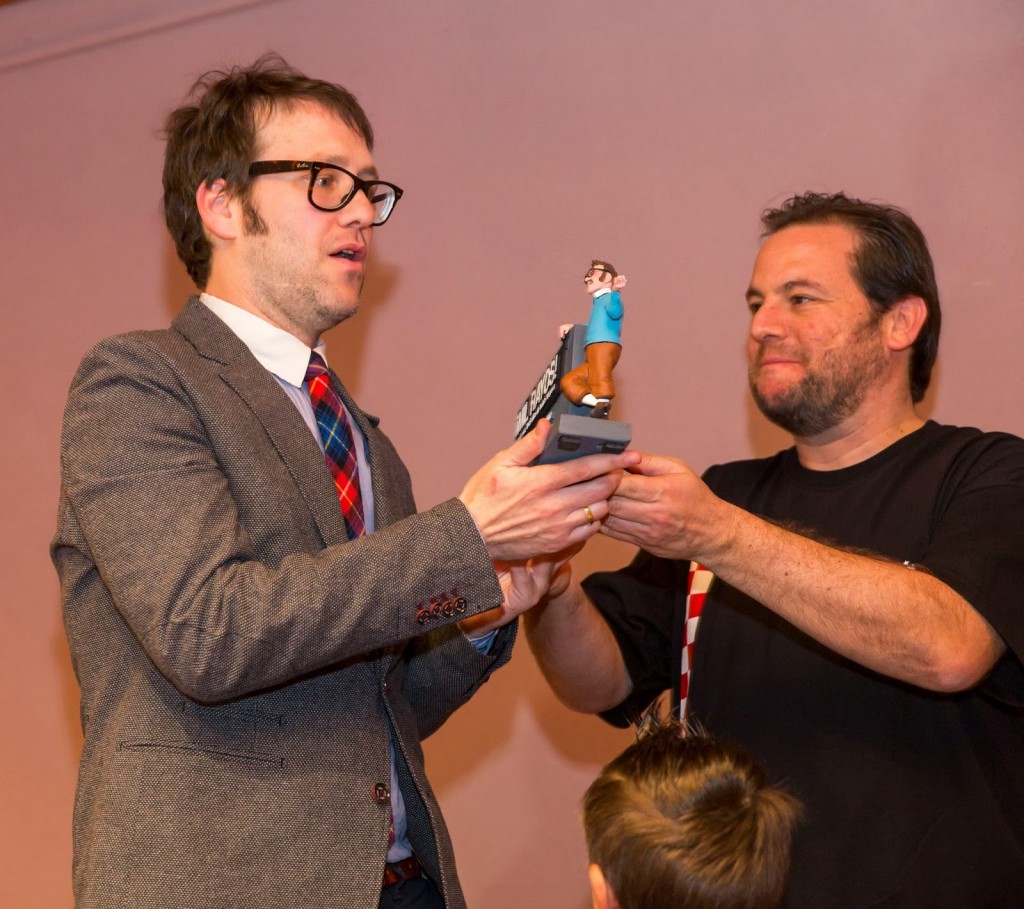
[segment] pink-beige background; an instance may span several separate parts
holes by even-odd
[[[699,470],[717,461],[770,453],[786,442],[748,403],[743,363],[744,301],[762,208],[804,189],[844,191],[903,204],[919,221],[932,244],[946,313],[939,369],[923,411],[941,420],[1024,434],[1022,246],[1024,226],[1024,5],[1018,0],[851,0],[847,2],[496,0],[262,0],[21,0],[0,5],[0,255],[2,263],[2,623],[0,627],[0,907],[66,909],[70,906],[70,819],[80,738],[77,691],[62,630],[57,583],[47,555],[58,490],[58,433],[66,387],[85,348],[108,333],[167,324],[190,289],[163,229],[160,212],[161,122],[200,73],[275,49],[313,75],[342,82],[358,94],[375,124],[379,170],[407,191],[392,222],[377,234],[364,310],[328,338],[332,359],[364,407],[378,414],[410,466],[421,507],[456,494],[473,469],[510,440],[516,410],[557,345],[557,324],[587,317],[581,276],[592,257],[608,257],[630,278],[616,417],[632,422],[636,447],[682,456]],[[550,696],[524,644],[507,667],[427,745],[428,766],[451,825],[469,904],[480,909],[589,906],[578,807],[583,788],[631,736],[565,710]],[[601,539],[581,559],[583,571],[623,564],[631,552]]]

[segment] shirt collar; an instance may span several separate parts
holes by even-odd
[[[603,287],[592,294],[592,296],[595,299],[610,293],[612,289],[609,287]]]
[[[311,352],[310,348],[293,335],[260,317],[224,300],[207,293],[201,293],[199,299],[236,334],[262,366],[285,382],[297,387],[303,386]],[[326,346],[321,339],[314,349],[326,360]]]

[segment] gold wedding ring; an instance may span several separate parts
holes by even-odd
[[[589,526],[594,523],[595,519],[594,515],[589,506],[584,506],[583,509],[585,515]]]

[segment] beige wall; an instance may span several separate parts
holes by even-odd
[[[939,419],[1024,433],[1024,385],[1018,377],[1024,326],[1020,266],[1024,233],[1024,6],[1015,0],[810,2],[516,0],[202,2],[198,0],[25,0],[0,7],[0,189],[3,277],[2,419],[4,584],[0,641],[0,906],[48,909],[70,906],[70,817],[78,748],[77,690],[62,633],[56,581],[45,550],[55,518],[59,418],[70,375],[87,346],[109,332],[164,325],[188,292],[159,218],[160,123],[199,72],[275,49],[312,74],[344,82],[360,96],[376,125],[380,171],[408,191],[393,222],[379,233],[366,310],[329,338],[332,358],[365,407],[379,414],[410,465],[422,506],[455,494],[473,469],[510,438],[516,409],[556,345],[556,324],[587,315],[580,277],[591,256],[610,257],[630,278],[618,417],[633,422],[637,447],[682,455],[694,466],[773,451],[783,440],[747,404],[742,361],[746,288],[761,208],[802,189],[835,190],[898,202],[914,213],[932,242],[947,313],[940,368],[925,410]],[[577,802],[589,779],[630,737],[562,709],[547,692],[525,648],[428,746],[429,765],[451,824],[471,905],[490,908],[588,905]],[[604,542],[584,554],[584,570],[625,562],[629,550]]]

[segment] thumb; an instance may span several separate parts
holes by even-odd
[[[500,459],[505,466],[527,466],[541,454],[551,428],[551,422],[546,418],[541,418],[532,430],[503,452]]]
[[[669,474],[689,472],[683,461],[669,457],[642,453],[640,463],[630,468],[628,472],[645,476],[657,476]]]

